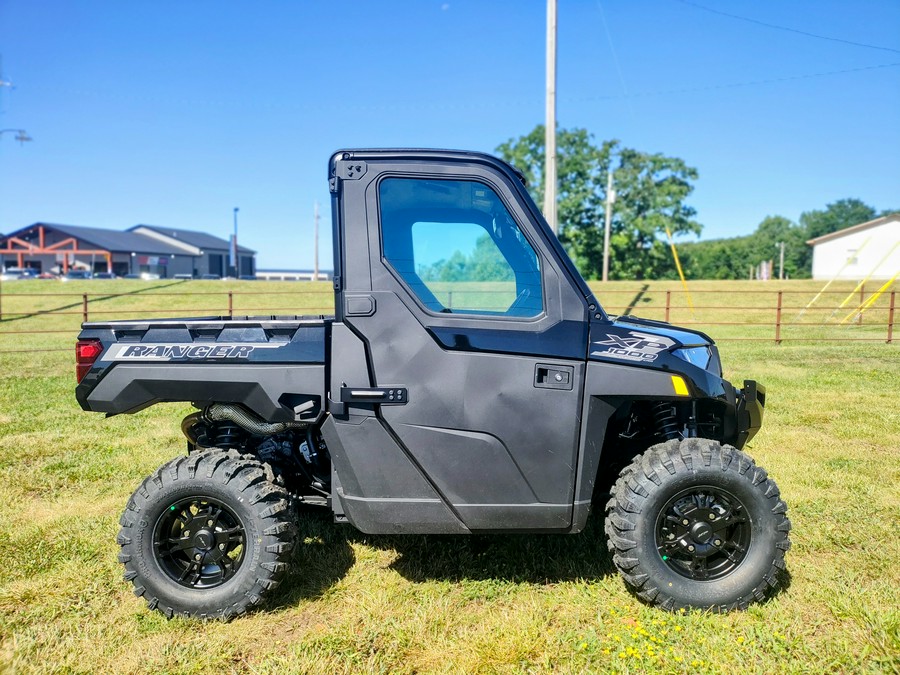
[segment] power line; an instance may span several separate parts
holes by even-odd
[[[765,85],[783,82],[900,67],[900,62],[895,62],[854,68],[786,76],[777,78],[668,89],[585,97],[560,97],[559,101],[568,103],[601,100],[612,100],[628,98],[637,98]],[[498,98],[491,100],[481,100],[469,102],[421,101],[378,104],[378,103],[361,104],[353,109],[361,111],[452,110],[461,111],[518,107],[536,104],[537,98]],[[213,99],[201,98],[176,100],[154,96],[111,93],[105,90],[77,89],[39,85],[33,85],[32,89],[48,91],[77,98],[95,97],[111,101],[157,105],[163,103],[185,107],[207,106],[212,107],[234,107],[234,102],[223,99]],[[265,103],[255,99],[244,106],[254,110],[300,112],[308,112],[330,110],[341,105],[329,100],[300,104],[283,104],[274,100]]]
[[[628,95],[628,98],[647,97],[718,90],[762,85],[836,75],[896,67],[900,66],[900,62],[881,64],[848,69],[796,75],[769,79],[719,84],[704,86],[679,88],[675,89],[638,92]],[[618,99],[624,97],[620,95],[605,95],[601,96],[570,98],[561,99],[567,102],[579,102]]]
[[[770,23],[755,19],[722,11],[688,0],[674,0],[678,2],[715,14],[763,26],[769,28],[802,35],[818,39],[830,41],[861,47],[891,52],[894,53],[900,53],[900,49],[893,48],[852,41],[834,37],[821,35],[797,29]]]
[[[629,92],[625,82],[623,74],[617,54],[608,25],[605,16],[601,1],[597,0],[597,4],[610,50],[611,51],[623,94],[628,106],[632,118],[636,117],[630,100]]]

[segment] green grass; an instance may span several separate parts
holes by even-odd
[[[728,305],[729,311],[696,309],[697,321],[746,322],[763,316],[770,324],[702,326],[719,338],[727,377],[760,379],[769,390],[765,426],[748,450],[779,483],[793,524],[788,587],[768,602],[738,614],[662,613],[635,601],[614,572],[597,518],[577,536],[367,536],[314,514],[303,517],[304,536],[292,576],[267,608],[228,624],[166,619],[146,609],[122,580],[116,545],[117,519],[130,493],[150,470],[185,450],[178,425],[189,406],[165,403],[132,416],[109,418],[81,412],[73,398],[72,342],[81,315],[54,315],[0,322],[0,330],[68,330],[62,334],[0,335],[0,349],[63,349],[36,353],[0,353],[0,672],[248,672],[253,673],[410,672],[897,672],[900,668],[900,414],[900,347],[884,344],[885,304],[865,314],[862,326],[821,326],[842,294],[817,304],[792,331],[810,339],[780,344],[734,340],[753,333],[772,338],[776,284],[725,283],[693,285],[695,306]],[[234,296],[236,312],[288,307],[282,314],[311,312],[330,299],[326,283],[317,295],[273,295],[271,291],[309,291],[310,284],[196,282],[167,288],[141,282],[99,282],[43,285],[37,281],[3,285],[3,314],[66,306],[72,298],[16,298],[10,293],[144,291],[128,297],[91,302],[90,307],[175,314],[199,306],[226,310],[228,289],[266,292],[259,296]],[[686,304],[676,284],[653,283],[638,299],[643,283],[598,285],[600,299],[616,311],[636,300],[634,313],[662,319],[666,289],[672,289],[672,306]],[[797,313],[819,289],[813,282],[790,282],[783,300]],[[146,295],[188,289],[218,293],[204,298]],[[821,337],[866,337],[883,342],[821,343]],[[672,309],[672,322],[691,321],[688,309]],[[763,296],[734,292],[763,288]]]

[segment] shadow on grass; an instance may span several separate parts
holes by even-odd
[[[471,580],[489,580],[540,584],[566,581],[598,579],[617,573],[606,548],[600,519],[591,518],[584,532],[576,535],[539,534],[411,535],[367,535],[349,526],[332,524],[329,512],[311,512],[302,514],[300,527],[305,539],[295,555],[295,571],[287,582],[278,604],[288,604],[317,597],[344,576],[355,561],[351,543],[397,552],[397,558],[389,567],[413,582],[440,580],[456,582]]]
[[[0,323],[6,323],[48,315],[76,308],[81,308],[84,302],[79,301],[43,310],[35,311],[30,313],[16,314],[13,316],[4,318],[0,315]],[[90,302],[95,303],[117,298],[138,295],[186,283],[186,280],[177,280],[171,283],[166,283],[138,289],[124,293],[111,293],[90,298]],[[77,293],[73,293],[70,295],[77,295]],[[16,294],[7,294],[7,296]]]
[[[649,284],[644,284],[621,314],[624,315],[631,315],[637,306],[641,301],[645,302],[649,302],[649,298],[645,298],[643,297],[649,288]]]
[[[607,550],[599,519],[590,519],[585,531],[576,535],[550,534],[493,534],[453,535],[374,536],[358,535],[359,541],[379,548],[395,550],[399,556],[390,566],[405,578],[415,582],[442,580],[455,582],[471,580],[484,581],[488,580],[538,584],[597,579],[617,573]]]
[[[299,543],[294,553],[292,569],[280,587],[271,603],[272,608],[295,605],[303,600],[312,600],[318,598],[345,576],[355,562],[355,556],[348,537],[348,528],[334,524],[331,512],[323,509],[310,508],[301,510],[298,521],[299,533]]]
[[[299,517],[300,543],[295,552],[292,570],[268,604],[269,609],[287,608],[320,597],[347,575],[355,560],[352,543],[396,552],[397,557],[389,567],[411,582],[444,581],[489,581],[538,584],[598,579],[617,574],[606,546],[600,518],[590,518],[584,531],[576,535],[544,534],[406,535],[367,535],[348,525],[335,525],[331,512],[323,509],[310,508],[301,512]]]

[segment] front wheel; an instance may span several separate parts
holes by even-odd
[[[785,568],[784,555],[789,548],[790,523],[776,484],[749,456],[732,447],[711,440],[696,438],[670,441],[651,447],[622,471],[607,505],[606,532],[614,562],[627,583],[642,600],[669,610],[686,607],[720,610],[744,609],[752,602],[762,600],[779,585],[779,571]]]
[[[134,494],[120,520],[121,528],[118,539],[121,549],[119,558],[125,567],[124,580],[133,582],[135,594],[145,598],[150,609],[156,609],[170,618],[176,615],[200,618],[230,618],[241,614],[262,601],[278,584],[288,567],[288,558],[293,547],[296,528],[290,517],[289,495],[272,481],[271,471],[256,459],[235,452],[214,450],[197,453],[168,462],[144,481]]]

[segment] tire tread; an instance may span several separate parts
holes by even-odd
[[[291,498],[288,492],[274,481],[275,476],[271,468],[251,455],[243,455],[235,450],[205,450],[172,460],[152,473],[136,490],[120,519],[121,528],[116,540],[120,547],[119,560],[124,566],[124,580],[133,583],[135,596],[144,597],[149,609],[159,611],[168,618],[179,616],[208,620],[229,620],[243,614],[263,602],[268,594],[278,586],[289,569],[289,561],[296,542],[296,526],[292,517]],[[150,506],[155,495],[164,488],[166,481],[171,483],[191,481],[204,478],[232,486],[239,494],[250,494],[247,502],[261,522],[260,531],[264,540],[260,548],[262,555],[255,568],[255,582],[251,588],[228,605],[213,613],[167,604],[149,593],[136,558],[140,555],[136,548],[134,532],[135,525],[140,522],[140,512]]]
[[[777,518],[776,531],[778,535],[768,569],[760,576],[760,582],[747,593],[725,605],[702,607],[717,611],[745,609],[753,602],[762,602],[780,586],[781,573],[785,568],[785,554],[790,548],[789,534],[791,527],[785,502],[781,499],[778,487],[763,468],[757,466],[750,456],[731,446],[707,439],[691,438],[670,440],[651,447],[623,469],[610,492],[611,497],[606,506],[605,530],[608,548],[613,554],[613,561],[630,589],[643,601],[669,611],[675,611],[682,606],[676,598],[659,589],[634,551],[638,546],[635,534],[644,504],[653,491],[663,485],[666,479],[702,468],[733,472],[746,478],[766,499],[772,515]]]

